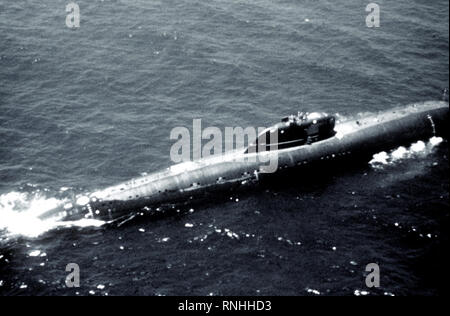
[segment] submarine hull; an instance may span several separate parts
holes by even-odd
[[[229,190],[259,180],[262,175],[271,176],[264,171],[269,161],[276,161],[276,172],[290,168],[307,168],[311,165],[318,165],[340,160],[370,159],[374,154],[385,151],[420,140],[427,140],[434,136],[448,137],[448,126],[449,106],[447,102],[426,102],[387,111],[337,123],[334,136],[311,144],[272,151],[246,154],[242,151],[192,162],[181,163],[170,168],[80,197],[62,207],[42,214],[41,218],[57,217],[63,219],[70,219],[83,217],[113,220],[137,211],[152,211],[162,204],[184,202],[195,199],[197,196],[216,191]]]

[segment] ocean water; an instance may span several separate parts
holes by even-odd
[[[440,100],[442,90],[449,87],[449,4],[447,0],[377,1],[381,10],[380,28],[368,28],[365,23],[367,1],[324,1],[214,0],[210,1],[78,0],[81,16],[80,28],[70,29],[65,25],[67,1],[0,1],[0,295],[441,295],[448,292],[444,255],[449,245],[449,219],[448,142],[435,139],[378,155],[372,162],[317,174],[296,175],[243,192],[233,192],[194,204],[177,216],[139,217],[120,223],[77,221],[58,225],[37,220],[35,214],[76,193],[96,190],[171,165],[169,155],[171,146],[170,131],[177,126],[191,127],[194,118],[201,118],[204,126],[270,126],[284,116],[301,110],[329,112],[349,116],[430,100]],[[365,266],[372,261],[380,265],[381,287],[368,289],[365,285]],[[70,262],[80,265],[81,288],[66,288],[66,267]]]

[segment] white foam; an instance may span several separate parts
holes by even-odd
[[[391,153],[393,159],[398,160],[407,157],[408,153],[408,150],[404,147],[402,146],[398,148]]]
[[[389,155],[385,152],[384,151],[374,155],[373,158],[370,163],[373,164],[377,163],[382,164],[388,164]]]
[[[387,165],[394,164],[399,161],[419,156],[425,156],[433,152],[434,147],[435,147],[444,141],[441,137],[433,137],[427,142],[419,141],[410,145],[408,148],[401,146],[389,153],[383,152],[378,153],[374,155],[372,160],[369,163],[372,167],[377,168]]]
[[[430,143],[433,147],[434,146],[438,145],[443,142],[443,138],[439,137],[433,137],[430,139]]]
[[[28,254],[30,257],[38,257],[41,253],[41,251],[39,250],[35,250],[31,252]]]
[[[0,230],[5,232],[8,237],[15,236],[24,236],[30,238],[34,238],[39,236],[50,230],[60,227],[99,227],[106,222],[90,219],[82,219],[75,221],[62,221],[58,218],[54,218],[43,220],[39,218],[40,214],[55,208],[67,206],[68,201],[45,197],[37,194],[31,194],[19,192],[11,192],[6,194],[0,195]],[[37,253],[33,252],[29,256]]]
[[[416,152],[420,152],[425,150],[426,148],[426,146],[424,142],[422,141],[420,141],[412,145],[410,149],[412,150],[410,151]]]
[[[85,196],[82,196],[78,198],[76,202],[76,204],[77,204],[81,206],[83,206],[89,203],[90,199],[89,201],[89,197]]]
[[[315,289],[308,288],[305,290],[309,293],[316,295],[321,295],[320,291],[319,291]]]

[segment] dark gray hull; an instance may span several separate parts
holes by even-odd
[[[385,151],[420,140],[426,140],[434,136],[448,137],[448,127],[449,106],[447,102],[427,102],[415,105],[366,116],[356,120],[347,121],[336,125],[336,136],[312,144],[270,152],[257,153],[245,155],[243,150],[218,157],[175,165],[163,171],[155,173],[107,188],[76,199],[71,203],[41,215],[41,218],[57,217],[62,218],[85,217],[111,220],[129,214],[134,211],[147,211],[165,203],[187,202],[204,193],[230,189],[259,179],[262,175],[271,176],[263,173],[268,159],[277,157],[278,165],[277,172],[289,168],[308,168],[312,165],[328,164],[334,161],[343,160],[352,161],[370,158],[378,152]]]

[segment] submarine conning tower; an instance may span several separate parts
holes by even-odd
[[[329,138],[335,135],[335,130],[336,118],[332,115],[322,112],[298,112],[297,115],[290,115],[282,118],[281,122],[276,124],[271,127],[266,129],[260,133],[255,141],[247,147],[246,153],[265,151],[277,150],[300,146],[312,143]]]

